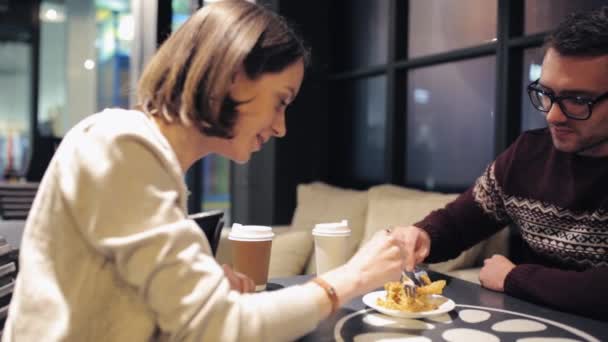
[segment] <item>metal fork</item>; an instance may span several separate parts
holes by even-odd
[[[408,284],[404,284],[403,286],[404,292],[407,298],[410,299],[415,299],[416,297],[416,287],[412,285]]]
[[[427,285],[422,281],[421,276],[427,272],[417,267],[416,266],[413,272],[402,270],[401,282],[403,285],[404,291],[407,297],[412,298],[416,298],[416,292],[417,288],[421,286]]]
[[[416,296],[416,289],[419,285],[417,284],[417,280],[418,281],[413,273],[403,270],[402,273],[401,278],[401,282],[403,285],[403,287],[406,297],[411,298],[415,298]]]

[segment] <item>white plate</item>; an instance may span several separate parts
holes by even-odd
[[[438,308],[434,310],[415,312],[409,312],[385,308],[377,304],[377,299],[379,298],[386,299],[386,291],[382,290],[368,293],[362,299],[365,304],[379,312],[390,316],[408,318],[418,318],[434,316],[451,311],[455,307],[455,303],[449,298],[439,295],[431,295],[432,299],[443,302]]]

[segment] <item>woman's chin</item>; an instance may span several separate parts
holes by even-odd
[[[233,161],[238,164],[244,164],[248,162],[250,160],[251,156],[252,153],[245,153],[238,155],[234,156],[234,158],[229,158]]]

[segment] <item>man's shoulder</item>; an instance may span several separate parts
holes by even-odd
[[[541,128],[530,130],[522,132],[518,138],[518,140],[521,140],[522,142],[538,144],[541,143],[551,143],[551,135],[549,129],[545,127],[546,128]]]
[[[524,160],[535,159],[543,156],[547,156],[553,146],[550,131],[546,128],[536,129],[522,132],[515,142],[513,144],[512,153],[516,160]]]

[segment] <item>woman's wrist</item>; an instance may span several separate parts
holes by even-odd
[[[332,286],[335,291],[338,298],[339,307],[343,305],[359,294],[359,290],[361,287],[361,281],[359,275],[347,264],[325,273],[319,276],[319,277]]]

